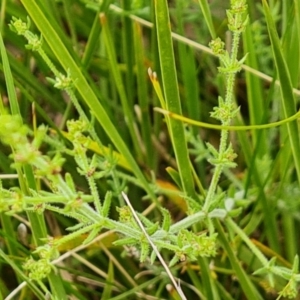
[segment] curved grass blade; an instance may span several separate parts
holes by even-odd
[[[164,98],[166,102],[166,109],[176,113],[181,114],[181,110],[175,65],[172,40],[167,2],[161,0],[159,1],[154,1],[155,14],[156,18],[157,35],[161,72],[163,84]],[[172,119],[168,120],[170,134],[178,166],[178,168],[184,191],[188,196],[195,198],[194,184],[192,174],[190,168],[190,164],[184,132],[184,128],[182,123]]]
[[[170,111],[156,107],[155,106],[154,110],[167,116],[174,119],[179,120],[185,123],[196,126],[206,128],[217,130],[241,131],[254,130],[260,130],[265,129],[272,128],[283,125],[296,120],[300,118],[300,111],[285,119],[279,121],[266,124],[256,125],[247,125],[229,126],[212,124],[195,120],[185,117],[179,114],[174,113]]]
[[[286,9],[283,18],[286,20],[283,32],[284,32],[282,45],[284,57],[285,57],[290,74],[293,87],[297,88],[299,84],[300,66],[299,61],[300,57],[299,53],[300,47],[300,37],[299,39],[300,30],[299,1],[295,1],[292,3],[285,3]],[[297,226],[295,226],[297,221],[290,216],[290,212],[286,211],[282,211],[282,227],[285,240],[284,246],[286,255],[289,261],[293,261],[296,254],[299,253],[299,246],[297,242],[298,238]],[[286,146],[282,148],[287,150],[282,151],[280,172],[281,178],[281,185],[282,187],[287,180],[284,180],[287,168],[289,167],[291,162],[287,158],[292,156],[291,149],[286,143]],[[287,136],[286,129],[281,139],[283,142],[286,135]]]

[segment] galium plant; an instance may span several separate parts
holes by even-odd
[[[51,239],[44,245],[37,248],[33,253],[40,254],[40,259],[36,261],[30,258],[23,267],[29,272],[29,279],[40,280],[48,275],[52,271],[51,259],[55,258],[58,248],[72,239],[76,239],[84,234],[89,234],[83,243],[89,243],[101,230],[106,229],[117,231],[124,237],[115,242],[116,245],[134,245],[139,246],[141,252],[140,257],[141,263],[149,256],[150,250],[149,244],[133,218],[127,206],[118,208],[120,217],[118,222],[108,217],[112,192],[107,192],[105,199],[101,202],[95,181],[103,177],[108,177],[116,165],[116,161],[113,155],[107,156],[105,162],[95,154],[90,160],[87,155],[87,151],[92,140],[84,136],[82,132],[89,131],[87,118],[80,108],[81,120],[68,122],[68,139],[73,143],[73,149],[65,151],[73,156],[78,166],[78,172],[87,178],[91,195],[86,195],[77,191],[70,175],[66,174],[65,178],[61,175],[62,165],[64,161],[59,153],[51,159],[39,152],[39,147],[45,136],[47,128],[43,126],[39,127],[32,142],[26,137],[29,131],[21,122],[19,118],[9,115],[3,115],[0,123],[3,125],[1,137],[2,142],[13,147],[12,159],[18,166],[31,165],[34,169],[35,176],[42,177],[51,188],[52,193],[31,191],[32,196],[25,196],[19,191],[11,192],[2,188],[3,212],[7,211],[11,214],[27,211],[34,211],[40,214],[47,210],[61,214],[77,220],[78,224],[67,229],[74,232],[64,237],[56,240]],[[202,213],[194,216],[188,220],[183,220],[171,226],[171,218],[168,211],[160,208],[164,218],[162,224],[154,223],[139,214],[148,234],[159,249],[165,248],[174,252],[174,256],[170,263],[170,267],[180,260],[186,260],[185,256],[195,259],[199,256],[214,256],[216,249],[215,241],[216,235],[197,235],[186,229],[200,218],[206,216]],[[27,48],[38,52],[43,58],[57,77],[53,82],[55,88],[64,89],[70,95],[70,99],[79,105],[72,87],[72,80],[69,75],[65,76],[58,72],[42,49],[42,40],[29,31],[29,21],[27,24],[18,19],[12,19],[11,28],[28,39],[29,44]],[[157,256],[152,251],[151,259],[152,263]],[[90,208],[89,202],[93,202],[95,209]]]
[[[59,59],[66,72],[62,73],[49,57],[45,49],[43,38],[31,33],[30,18],[26,22],[14,17],[9,25],[12,30],[26,39],[28,43],[26,48],[38,54],[56,77],[47,79],[55,88],[65,92],[75,107],[80,118],[67,121],[67,132],[59,132],[71,143],[71,147],[45,126],[40,126],[32,131],[23,123],[14,100],[10,115],[1,104],[0,127],[0,141],[11,148],[12,167],[19,173],[20,186],[8,189],[0,185],[0,212],[9,216],[26,212],[29,217],[35,216],[39,223],[32,222],[33,234],[39,224],[44,224],[43,216],[46,210],[71,219],[75,221],[65,229],[71,233],[59,238],[48,237],[44,231],[35,239],[36,247],[21,268],[12,264],[21,278],[27,281],[33,292],[40,298],[67,299],[66,293],[61,282],[53,277],[58,271],[52,262],[60,256],[60,250],[67,244],[84,236],[83,245],[88,245],[103,231],[111,231],[119,234],[113,245],[138,248],[140,262],[154,264],[158,255],[182,300],[187,298],[172,275],[179,262],[197,262],[201,268],[202,284],[196,278],[195,273],[189,272],[203,299],[220,299],[226,295],[226,299],[232,299],[213,277],[211,268],[219,263],[218,252],[223,251],[228,259],[245,295],[250,299],[262,299],[261,294],[247,275],[235,253],[242,240],[253,256],[257,266],[254,271],[254,276],[265,276],[272,288],[279,277],[287,282],[279,292],[278,300],[282,297],[293,298],[297,296],[300,277],[298,269],[298,255],[294,256],[293,264],[290,268],[275,264],[279,254],[268,260],[260,247],[252,241],[242,228],[232,218],[241,216],[243,209],[251,203],[239,195],[244,190],[224,193],[218,185],[222,174],[229,174],[231,168],[235,168],[237,155],[229,138],[229,131],[267,128],[290,123],[299,116],[289,108],[289,115],[284,116],[285,120],[266,125],[232,126],[232,121],[241,115],[234,98],[235,77],[247,60],[247,53],[239,60],[239,46],[241,37],[249,23],[246,0],[230,0],[231,7],[227,11],[228,27],[232,35],[232,43],[230,51],[225,50],[225,43],[218,37],[209,44],[212,52],[220,61],[219,73],[224,76],[226,89],[225,97],[218,96],[218,106],[209,114],[222,124],[214,125],[194,121],[181,117],[182,111],[179,95],[167,1],[154,1],[155,30],[156,30],[160,72],[156,72],[149,68],[148,73],[161,106],[157,111],[164,113],[179,172],[169,168],[169,174],[183,191],[179,194],[187,205],[187,216],[173,224],[170,212],[162,206],[156,197],[163,191],[155,177],[152,183],[148,182],[110,120],[102,105],[94,101],[95,97],[76,64],[68,54],[66,61]],[[116,57],[105,12],[108,8],[109,1],[104,1],[100,6],[90,3],[90,7],[100,12],[98,23],[102,25],[102,32],[112,71],[112,77],[116,85],[128,123],[127,124],[133,147],[140,158],[144,155],[139,149],[135,123],[123,85],[120,71],[116,64]],[[112,218],[112,202],[114,198],[129,200],[123,190],[128,190],[127,181],[144,189],[159,211],[162,221],[157,222],[141,213],[133,211],[131,204],[121,205],[117,208],[119,219]],[[23,3],[48,44],[57,53],[66,51],[50,24],[34,1],[24,0]],[[213,174],[207,191],[202,185],[188,155],[187,141],[205,152],[204,156],[213,167]],[[194,131],[187,131],[182,123],[177,120],[219,129],[221,138],[217,148],[207,141],[205,145],[194,136]],[[79,175],[85,178],[88,185],[88,192],[79,191],[70,172],[64,172],[65,155],[73,157]],[[98,120],[120,153],[105,147],[94,126],[94,119]],[[93,96],[84,98],[91,111],[91,115],[82,107],[78,99],[77,91],[83,96],[84,92]],[[198,0],[208,23],[211,23],[207,2]],[[44,155],[42,146],[43,142],[55,147],[55,154]],[[105,196],[101,196],[98,183],[101,179],[107,182]],[[269,27],[272,26],[267,4],[263,1]],[[171,253],[167,267],[160,253]],[[1,250],[0,255],[7,263],[11,261]],[[118,169],[120,165],[135,176]],[[137,1],[134,5],[135,10],[143,5]],[[2,44],[2,60],[5,61],[5,50]],[[136,38],[135,49],[142,49]],[[44,282],[45,277],[49,279],[50,289]],[[276,36],[273,31],[273,42],[276,46]],[[139,77],[138,83],[143,85],[143,79]],[[30,184],[29,177],[38,184]],[[280,53],[275,51],[280,62]],[[4,71],[9,74],[9,65]],[[214,27],[209,25],[212,34]],[[284,96],[290,92],[285,89]],[[97,32],[97,24],[93,29]],[[137,25],[136,32],[140,30]]]

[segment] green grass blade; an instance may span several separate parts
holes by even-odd
[[[2,62],[4,75],[6,84],[7,92],[9,100],[11,112],[12,114],[21,115],[20,113],[16,92],[14,86],[13,78],[9,64],[9,63],[2,36],[2,34],[0,34],[0,47]]]
[[[270,39],[278,76],[281,85],[280,89],[281,93],[284,116],[288,117],[296,113],[295,103],[294,99],[291,79],[287,65],[283,55],[281,46],[280,42],[272,16],[268,5],[266,1],[267,0],[263,0],[263,6],[267,24]],[[296,170],[298,179],[300,183],[300,159],[299,154],[300,152],[299,135],[297,124],[298,123],[294,121],[287,124],[287,127],[292,151]]]
[[[99,20],[99,13],[103,12],[106,13],[106,12],[111,1],[112,0],[105,0],[99,8],[99,12],[96,13],[92,28],[89,35],[82,59],[82,63],[85,68],[87,69],[91,61],[93,55],[99,43],[99,38],[101,31],[101,26]]]
[[[199,4],[207,26],[208,26],[209,31],[211,35],[211,38],[214,39],[217,37],[216,33],[212,20],[212,18],[208,3],[208,1],[206,0],[198,0],[199,2]]]
[[[63,112],[65,108],[64,103],[59,102],[53,93],[49,92],[49,91],[45,86],[40,84],[38,80],[26,66],[8,53],[9,63],[10,67],[14,76],[14,82],[19,81],[19,83],[23,85],[23,89],[25,86],[28,92],[34,91],[38,97],[42,98],[58,112]],[[3,66],[4,65],[0,64],[0,70],[4,72]]]
[[[262,182],[261,177],[257,168],[257,164],[255,162],[255,152],[251,146],[250,142],[244,132],[238,134],[244,157],[245,157],[245,161],[248,167],[248,177],[246,181],[245,188],[247,191],[249,182],[252,181],[257,187],[259,192],[257,198],[261,204],[262,208],[264,212],[264,217],[265,233],[268,241],[271,246],[275,251],[279,252],[278,230],[276,224],[275,211],[273,207],[271,208],[266,194],[264,189],[265,187]]]
[[[203,289],[208,300],[209,299],[220,300],[220,296],[218,294],[217,289],[215,283],[217,282],[212,278],[211,273],[211,271],[207,259],[202,257],[199,257],[197,261],[198,261],[198,264],[201,270],[202,279],[203,285]]]
[[[70,32],[70,36],[72,44],[75,50],[78,51],[78,40],[75,23],[74,22],[74,18],[72,18],[72,1],[68,0],[62,0],[64,12],[65,17],[69,32]]]
[[[102,294],[101,300],[111,299],[112,297],[112,283],[113,283],[115,279],[114,274],[114,266],[111,260],[109,262],[108,271],[108,275],[106,281],[106,282],[103,293]]]
[[[295,7],[295,15],[296,27],[295,31],[296,31],[298,35],[297,34],[298,49],[299,53],[300,51],[300,40],[299,36],[300,32],[300,5],[299,1],[295,1],[294,3]],[[299,66],[298,64],[298,71],[300,67]]]
[[[122,15],[122,47],[121,52],[122,58],[126,66],[126,71],[124,80],[125,84],[125,88],[127,96],[128,105],[133,108],[135,92],[134,91],[135,87],[134,86],[134,45],[133,28],[133,24],[131,19],[126,16],[126,12]],[[121,5],[124,11],[131,10],[131,6],[134,4],[130,1],[121,1]]]
[[[144,143],[145,149],[145,160],[147,161],[147,165],[152,169],[154,169],[154,163],[156,159],[156,155],[153,152],[153,147],[151,139],[151,125],[148,100],[146,76],[147,76],[147,71],[145,67],[144,47],[143,46],[142,28],[138,23],[134,23],[134,48],[136,64],[137,76],[137,91],[141,114],[141,123],[142,139]]]
[[[262,299],[258,292],[255,288],[247,275],[241,266],[240,263],[235,254],[230,244],[220,223],[217,219],[214,223],[219,234],[219,237],[222,245],[226,252],[226,253],[235,272],[239,282],[245,294],[246,296],[247,294],[247,299],[253,299],[262,300]]]
[[[178,88],[173,49],[167,1],[155,1],[154,4],[156,17],[156,21],[158,44],[160,63],[161,68],[164,94],[166,102],[166,109],[175,113],[181,114],[181,107]],[[190,168],[190,165],[184,131],[183,124],[172,119],[169,119],[169,128],[175,154],[182,183],[183,189],[188,196],[195,198],[195,194],[192,175]]]
[[[282,41],[282,50],[289,72],[291,78],[292,86],[297,88],[299,80],[299,69],[300,71],[299,58],[300,60],[299,53],[300,46],[299,31],[300,33],[298,26],[299,18],[296,14],[300,12],[295,10],[299,10],[298,5],[296,5],[297,1],[294,1],[295,5],[292,5],[288,10],[288,23],[285,30]]]
[[[299,32],[299,1],[295,1],[292,3],[284,3],[285,7],[283,17],[283,28],[282,51],[287,64],[293,87],[297,88],[299,81],[299,73],[300,69],[299,60]],[[293,262],[295,256],[298,252],[298,236],[296,228],[295,220],[290,217],[290,212],[282,211],[282,229],[284,233],[284,237],[285,241],[284,246],[284,250],[289,261]],[[280,153],[281,153],[281,164],[280,168],[281,182],[281,186],[290,185],[290,176],[286,176],[286,171],[291,165],[291,161],[287,158],[292,156],[291,148],[288,143],[283,143],[285,145]],[[282,143],[288,134],[287,129],[284,127],[281,131],[281,137]]]
[[[3,27],[5,19],[5,18],[6,2],[7,4],[6,0],[4,0],[1,2],[0,15],[0,33],[3,34]]]
[[[111,33],[109,28],[108,21],[104,13],[100,13],[100,18],[102,26],[102,32],[104,39],[105,47],[106,45],[107,54],[110,64],[110,66],[113,77],[121,102],[124,113],[125,120],[129,130],[133,144],[135,150],[139,159],[141,159],[142,155],[141,151],[141,147],[138,142],[135,127],[136,129],[136,124],[133,115],[133,107],[131,106],[126,93],[121,74],[118,66],[116,53],[114,45],[112,40]]]
[[[264,114],[266,110],[266,104],[263,97],[261,80],[257,77],[249,72],[246,72],[247,96],[248,107],[249,107],[250,124],[261,124],[264,120]],[[247,26],[245,31],[243,34],[244,54],[248,53],[246,60],[246,64],[254,69],[258,69],[258,64],[255,52],[254,44],[250,26]],[[261,134],[260,140],[258,157],[261,157],[268,152],[266,132],[257,133],[257,131],[252,131],[253,142],[256,146],[258,142],[258,134]]]
[[[195,54],[194,49],[182,42],[175,43],[178,48],[179,59],[182,84],[183,86],[182,96],[183,109],[184,115],[187,111],[187,115],[191,118],[197,120],[201,117],[201,113],[203,110],[203,102],[199,97],[200,94],[199,89],[200,84],[198,78],[199,74],[198,73],[199,66],[196,65]],[[182,0],[177,3],[176,14],[178,32],[181,36],[185,36],[185,29],[184,29],[187,24],[184,20],[182,12],[186,1]],[[199,182],[205,182],[205,168],[204,163],[204,161],[197,162],[196,168],[199,178]],[[192,132],[196,137],[199,133],[198,128],[192,127]]]
[[[182,102],[186,105],[183,105],[183,111],[185,106],[189,117],[196,120],[199,119],[200,115],[199,87],[195,62],[195,59],[193,49],[183,43],[177,42],[180,65],[180,69],[182,74],[183,92],[183,98]],[[185,25],[182,13],[184,1],[179,1],[178,6],[176,10],[177,23],[178,31],[180,35],[184,36],[184,29]],[[194,129],[194,135],[198,132],[196,128],[192,128]]]

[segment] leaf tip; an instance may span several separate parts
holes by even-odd
[[[152,81],[156,81],[157,79],[157,73],[152,71],[152,70],[149,66],[148,70],[148,74],[151,80]]]

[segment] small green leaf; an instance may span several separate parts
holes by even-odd
[[[66,173],[65,175],[65,179],[66,183],[72,192],[76,193],[76,190],[74,182],[72,177],[70,173]]]
[[[89,234],[87,238],[84,240],[83,245],[85,245],[89,243],[94,240],[94,239],[98,234],[101,229],[101,227],[97,226],[96,227],[92,229],[92,230]]]
[[[118,240],[113,242],[114,245],[117,246],[135,245],[135,244],[139,243],[139,240],[135,238],[119,238]]]
[[[111,204],[112,194],[112,192],[108,191],[105,196],[105,198],[103,202],[102,212],[101,210],[101,212],[103,217],[107,217],[108,216]]]
[[[174,169],[171,167],[167,167],[166,170],[176,184],[180,189],[182,188],[181,183],[180,176],[178,172]]]
[[[179,257],[176,255],[175,254],[169,263],[169,267],[173,267],[179,260]]]
[[[152,251],[150,257],[150,261],[152,265],[155,261],[157,256],[155,251]]]
[[[171,224],[172,220],[171,222],[171,216],[168,210],[161,207],[160,210],[163,216],[162,229],[166,231],[167,232],[169,231]]]
[[[149,254],[150,248],[149,244],[148,243],[145,238],[145,241],[141,241],[140,248],[141,246],[140,262],[145,262]]]

